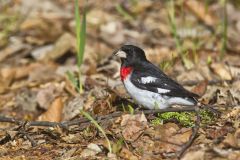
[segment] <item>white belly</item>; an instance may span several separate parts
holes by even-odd
[[[161,94],[152,92],[150,91],[140,89],[133,85],[130,81],[131,74],[123,81],[125,87],[128,92],[137,103],[149,109],[163,109],[168,107],[174,104],[190,105],[194,105],[193,102],[191,102],[183,98],[179,97],[174,97],[162,96]]]

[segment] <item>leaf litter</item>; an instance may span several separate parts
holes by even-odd
[[[162,116],[160,121],[158,115],[137,114],[138,109],[133,111],[135,105],[126,92],[119,78],[120,61],[112,56],[112,52],[123,44],[129,43],[140,45],[146,52],[149,60],[163,69],[168,75],[182,83],[188,89],[200,95],[200,102],[211,105],[221,111],[221,116],[212,118],[202,114],[202,123],[193,143],[183,156],[183,160],[202,159],[227,159],[234,160],[240,158],[240,132],[239,128],[240,120],[240,87],[239,38],[235,35],[239,35],[240,14],[239,7],[230,1],[227,2],[228,26],[226,54],[221,62],[220,58],[222,33],[220,32],[223,9],[222,2],[189,2],[173,1],[176,12],[175,19],[177,27],[176,35],[180,37],[181,50],[186,52],[185,62],[187,61],[190,67],[184,66],[179,52],[175,45],[174,35],[171,34],[171,28],[168,18],[168,2],[146,1],[141,2],[129,1],[113,2],[108,0],[100,1],[87,1],[87,33],[84,59],[81,69],[84,93],[80,95],[67,77],[66,71],[73,73],[75,79],[78,72],[76,54],[76,46],[74,12],[74,4],[67,1],[56,1],[44,0],[39,3],[20,0],[16,2],[6,2],[0,7],[1,11],[0,18],[4,28],[0,27],[0,108],[1,116],[12,117],[24,122],[17,125],[0,122],[0,159],[135,159],[176,159],[175,155],[189,139],[192,133],[192,128],[182,123],[176,117]],[[45,127],[28,125],[33,121],[38,122],[44,121],[53,122],[73,122],[82,118],[81,109],[90,113],[97,120],[101,117],[114,113],[123,112],[119,116],[105,119],[99,123],[106,133],[113,148],[113,153],[109,153],[108,147],[103,134],[99,132],[93,124],[85,123],[62,128],[58,126]],[[11,18],[14,14],[18,15],[16,20]],[[193,117],[188,121],[195,120],[194,114],[189,114]],[[84,3],[79,2],[81,10]],[[185,116],[182,112],[178,115]]]

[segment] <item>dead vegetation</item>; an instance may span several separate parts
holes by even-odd
[[[177,159],[176,153],[180,152],[191,136],[194,131],[196,116],[192,109],[178,113],[179,107],[168,110],[174,112],[154,111],[136,109],[137,105],[130,98],[126,92],[119,78],[120,63],[116,57],[112,57],[112,52],[123,44],[132,43],[140,46],[146,51],[148,59],[161,68],[169,75],[190,90],[201,95],[200,102],[206,105],[210,105],[222,113],[217,115],[203,109],[200,113],[201,121],[199,128],[190,147],[185,149],[181,159],[187,160],[218,159],[238,160],[240,156],[240,107],[240,50],[239,46],[240,22],[240,9],[237,1],[216,1],[212,0],[198,1],[152,1],[148,0],[112,1],[107,0],[97,1],[79,1],[79,25],[74,14],[76,7],[73,1],[61,0],[57,1],[45,0],[38,1],[20,0],[15,1],[6,0],[0,2],[0,128],[0,159],[129,159],[133,160],[142,159]],[[83,18],[86,10],[86,36],[83,30],[76,31],[76,25],[83,29]],[[87,42],[83,45],[80,33]],[[83,62],[80,55],[84,51]],[[85,50],[80,51],[84,45]]]

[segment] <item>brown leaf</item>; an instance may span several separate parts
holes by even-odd
[[[93,157],[97,154],[103,151],[101,149],[97,144],[91,143],[87,146],[87,148],[83,150],[81,154],[81,158],[92,157]]]
[[[8,46],[2,50],[0,50],[0,62],[4,61],[5,59],[11,56],[16,53],[17,53],[22,50],[30,50],[30,46],[25,44],[19,43],[20,42],[16,43],[17,42],[13,43]]]
[[[186,153],[182,159],[183,160],[204,160],[204,156],[205,152],[202,150],[195,150],[197,151],[193,151]]]
[[[47,110],[50,105],[56,97],[60,96],[61,92],[62,93],[64,86],[64,84],[55,84],[51,83],[46,85],[44,85],[46,86],[38,91],[40,92],[38,92],[36,97],[37,99],[37,101],[40,107]]]
[[[0,70],[0,93],[4,93],[6,90],[7,92],[7,90],[11,83],[15,75],[15,71],[9,68],[2,68],[4,69]]]
[[[60,76],[55,73],[56,71],[56,66],[57,68],[56,64],[48,62],[49,63],[44,63],[40,66],[36,68],[32,69],[28,76],[28,81],[31,82],[40,83],[51,80],[59,80],[60,78]],[[45,76],[42,76],[43,75]]]
[[[64,55],[67,51],[74,47],[75,41],[76,41],[74,37],[69,33],[64,33],[56,42],[51,51],[45,54],[45,55],[42,59],[46,61],[51,60],[55,60],[59,58]]]
[[[138,159],[131,151],[124,147],[123,147],[120,152],[119,155],[121,158],[125,159],[138,160]]]
[[[170,140],[170,141],[175,143],[181,145],[184,143],[186,143],[189,139],[192,133],[192,132],[193,131],[189,130],[184,131],[184,128],[182,129],[177,133],[179,134],[177,134],[173,136],[172,135],[172,140]]]
[[[192,92],[200,96],[200,97],[204,95],[207,89],[208,82],[209,81],[205,80],[203,81],[202,81],[196,86],[192,89]]]
[[[149,60],[154,63],[158,63],[164,60],[172,60],[172,58],[177,56],[176,53],[168,54],[172,52],[168,49],[170,48],[164,47],[160,47],[162,48],[146,48],[145,51],[148,61]]]
[[[36,111],[37,107],[36,96],[31,90],[27,89],[22,89],[22,91],[18,94],[17,95],[15,101],[16,104],[15,105],[22,108],[25,111],[29,111],[33,112]]]
[[[216,23],[216,18],[210,13],[206,11],[208,10],[206,10],[204,5],[201,1],[187,0],[185,1],[184,1],[186,6],[197,16],[206,24],[210,26],[214,26]]]
[[[226,125],[218,129],[208,129],[206,133],[207,137],[213,139],[215,139],[220,138],[224,136],[229,132],[233,130],[234,129],[230,126]]]
[[[48,18],[44,18],[37,16],[36,17],[26,18],[20,26],[20,30],[21,32],[26,34],[26,41],[29,43],[41,45],[45,43],[53,42],[63,31],[62,30],[62,26],[60,22],[55,19],[49,20],[49,16]],[[46,34],[47,32],[47,36]]]
[[[31,63],[31,64],[23,66],[15,67],[7,68],[3,68],[0,70],[0,74],[4,77],[6,78],[11,76],[13,80],[14,79],[18,79],[23,78],[28,76],[30,72],[34,70],[36,68],[38,68],[42,65],[39,63]]]
[[[191,70],[187,72],[185,71],[184,71],[179,75],[177,76],[177,80],[178,82],[191,81],[200,81],[204,80],[204,78],[200,73],[193,70]]]
[[[50,106],[47,111],[38,117],[38,120],[41,121],[59,122],[60,122],[62,117],[63,103],[62,97],[59,97],[55,99]]]
[[[236,148],[240,147],[240,129],[238,128],[234,134],[230,133],[229,132],[223,142],[225,146],[230,147],[228,146]]]
[[[121,126],[123,127],[122,133],[124,138],[129,141],[133,141],[136,140],[147,127],[147,120],[144,114],[133,115],[127,114],[122,116]]]
[[[210,66],[214,73],[215,73],[219,76],[224,80],[231,80],[232,78],[232,77],[229,71],[227,70],[226,65],[225,65],[222,63],[212,63],[214,64],[210,64],[212,65]]]
[[[179,151],[181,148],[180,146],[187,142],[192,133],[191,129],[187,128],[183,128],[179,130],[179,127],[174,123],[165,123],[167,124],[155,126],[155,128],[150,128],[145,131],[145,134],[148,134],[151,138],[152,136],[154,140],[153,149],[152,147],[153,152],[160,153],[162,153],[169,152],[167,153]]]
[[[238,147],[238,142],[236,138],[232,133],[228,133],[226,137],[223,142],[225,145],[225,146],[230,147],[228,146],[233,147]]]
[[[84,100],[86,100],[86,96],[85,98],[84,95],[79,95],[77,96],[73,99],[68,102],[64,107],[63,112],[63,120],[69,120],[73,118],[79,114],[80,114],[80,110],[83,109],[84,105]]]
[[[115,94],[110,94],[107,96],[103,97],[100,99],[96,101],[95,102],[93,106],[91,106],[92,109],[93,107],[93,112],[96,114],[101,115],[105,115],[113,111],[114,108],[112,106],[113,101],[115,100],[116,96]],[[84,108],[87,109],[91,109],[89,108],[91,107],[86,108],[86,105]],[[92,99],[94,100],[93,97]],[[91,104],[93,104],[92,102]]]

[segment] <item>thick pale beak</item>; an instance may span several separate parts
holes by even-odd
[[[121,58],[127,58],[127,56],[126,52],[119,50],[113,55],[120,57]]]

